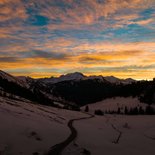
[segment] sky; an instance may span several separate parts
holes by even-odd
[[[87,75],[97,75],[110,76],[112,75],[121,78],[152,79],[155,75],[155,0],[0,0],[0,69],[17,76],[30,76],[35,78],[55,76],[73,72],[81,72]]]

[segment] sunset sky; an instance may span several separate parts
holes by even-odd
[[[155,0],[0,0],[0,69],[17,76],[20,75],[35,77],[35,78],[40,77],[59,76],[59,75],[77,71],[89,75],[98,75],[109,76],[111,75],[122,78],[149,79],[155,77]]]

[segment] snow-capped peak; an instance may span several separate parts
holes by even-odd
[[[112,76],[107,76],[103,78],[105,79],[105,80],[111,83],[120,84],[120,83],[125,84],[130,84],[134,82],[135,82],[137,81],[131,78],[124,79],[120,79],[116,77]]]
[[[121,83],[121,79],[117,78],[113,76],[108,76],[104,77],[105,80],[111,83]]]
[[[59,77],[60,81],[74,80],[79,80],[84,78],[85,77],[82,73],[78,72],[74,72],[76,73],[69,73],[65,75],[62,75]]]
[[[125,84],[130,84],[134,82],[135,82],[137,81],[131,78],[126,78],[128,79],[124,79],[123,82]]]
[[[62,75],[59,77],[44,78],[40,79],[39,80],[45,83],[49,83],[52,84],[64,81],[76,80],[80,80],[85,78],[86,76],[85,77],[82,73],[78,72],[74,72],[76,73],[70,73],[63,75]]]

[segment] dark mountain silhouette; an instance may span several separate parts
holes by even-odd
[[[35,102],[43,104],[51,104],[51,106],[53,102],[44,95],[40,90],[41,89],[37,89],[38,87],[38,83],[32,91],[31,86],[31,85],[33,86],[35,82],[35,80],[32,80],[30,84],[23,83],[23,81],[2,71],[0,71],[0,95],[6,97],[17,99],[21,99],[24,98],[29,100]]]
[[[50,105],[54,106],[53,102],[56,101],[60,102],[66,105],[75,106],[75,105],[80,106],[91,103],[96,102],[108,98],[120,96],[121,97],[130,97],[128,96],[138,97],[140,101],[149,104],[155,104],[155,80],[151,81],[136,81],[132,79],[126,79],[124,80],[116,78],[112,76],[107,77],[97,76],[91,76],[87,77],[81,73],[75,72],[77,73],[71,73],[63,75],[58,78],[49,78],[35,79],[28,77],[15,77],[4,72],[0,70],[0,89],[1,95],[5,96],[7,93],[11,96],[17,96],[33,101],[43,104]]]

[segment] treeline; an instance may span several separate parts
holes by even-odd
[[[144,108],[140,106],[140,107],[129,108],[125,107],[122,111],[122,109],[118,107],[118,109],[116,110],[105,110],[105,111],[98,109],[94,111],[94,114],[97,115],[111,114],[115,114],[128,115],[155,115],[155,108],[150,105],[148,105]]]

